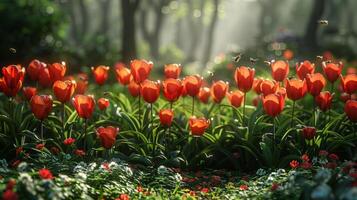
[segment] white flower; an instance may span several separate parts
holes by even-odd
[[[160,166],[159,166],[157,170],[159,175],[163,175],[168,173],[168,171],[166,167],[162,165]]]
[[[75,177],[82,180],[86,180],[87,179],[87,175],[85,173],[81,172],[80,172],[76,174]]]

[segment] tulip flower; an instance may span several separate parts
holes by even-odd
[[[77,73],[77,82],[76,80],[77,85],[76,90],[76,94],[83,94],[87,91],[88,85],[88,78],[87,74],[83,73],[79,73],[78,75]]]
[[[322,62],[322,67],[325,74],[329,82],[330,81],[332,84],[332,88],[331,92],[333,92],[333,84],[339,77],[341,73],[343,67],[343,63],[342,62],[336,63],[328,62]]]
[[[135,82],[138,84],[142,83],[144,81],[148,78],[153,66],[153,64],[151,61],[141,60],[133,60],[130,62],[131,72],[131,73]]]
[[[2,72],[3,76],[0,80],[0,92],[3,92],[6,96],[11,97],[15,97],[19,90],[21,89],[24,77],[25,71],[25,69],[18,65],[10,65],[2,68]]]
[[[76,86],[76,82],[74,81],[64,81],[58,80],[53,84],[53,88],[54,94],[58,100],[62,103],[64,103],[70,100],[72,95],[74,94]]]
[[[285,99],[284,99],[283,95],[279,94],[270,94],[268,95],[263,97],[262,99],[264,111],[266,112],[266,114],[272,117],[276,117],[277,116],[283,111],[285,103]]]
[[[299,63],[301,64],[296,63],[296,72],[299,78],[300,79],[302,80],[306,78],[307,74],[313,74],[315,70],[315,64],[314,64],[307,60],[304,60],[306,61]]]
[[[41,121],[41,138],[43,141],[43,120],[48,117],[49,113],[51,112],[53,103],[52,96],[48,95],[35,95],[31,98],[30,103],[31,110],[35,117]]]
[[[353,67],[348,67],[346,71],[346,73],[347,75],[352,74],[357,74],[357,69]]]
[[[245,108],[246,102],[245,103],[246,97],[246,93],[252,88],[254,80],[255,70],[251,68],[245,66],[241,66],[241,67],[236,68],[234,76],[237,87],[243,92],[244,92],[243,112],[243,118],[242,125],[244,125],[245,112]]]
[[[106,127],[100,127],[96,129],[97,136],[98,136],[101,142],[102,147],[109,149],[113,147],[116,141],[116,137],[118,133],[119,130],[120,129],[112,126],[108,126]]]
[[[346,114],[350,121],[355,122],[357,122],[357,101],[355,100],[348,100],[345,104],[344,110]]]
[[[289,63],[287,61],[279,60],[277,61],[273,61],[271,64],[272,76],[274,80],[280,82],[284,81],[287,77],[289,73]]]
[[[33,60],[32,60],[26,70],[26,72],[29,76],[31,80],[36,81],[39,79],[39,72],[42,68],[46,67],[46,64],[36,59],[35,59]]]
[[[352,98],[352,96],[351,95],[346,93],[342,93],[340,96],[340,100],[344,102],[345,103],[349,100],[353,99]]]
[[[259,102],[261,102],[261,97],[262,96],[259,95],[255,96],[252,100],[252,105],[256,107],[258,107]]]
[[[284,49],[283,56],[286,60],[290,60],[293,59],[294,55],[294,52],[292,50],[288,49],[286,49],[285,51]]]
[[[324,91],[326,92],[322,92],[317,96],[315,97],[315,101],[318,106],[321,110],[325,112],[326,111],[331,108],[332,101],[333,97],[333,93],[332,95],[329,91]]]
[[[60,62],[62,63],[54,63],[48,66],[49,73],[51,78],[51,81],[52,83],[58,80],[62,80],[64,78],[66,71],[66,63],[64,62]]]
[[[304,127],[302,130],[302,134],[303,138],[307,140],[311,140],[315,137],[316,133],[316,128],[314,127]]]
[[[254,69],[248,67],[242,66],[240,67],[239,67],[235,70],[235,74],[234,76],[237,86],[242,92],[247,93],[252,88],[254,79],[255,71]]]
[[[132,78],[131,74],[130,69],[129,69],[124,66],[119,65],[115,67],[116,77],[119,83],[121,83],[123,85],[128,85],[130,82]]]
[[[341,75],[340,74],[341,78],[341,82],[343,89],[344,92],[350,94],[352,94],[357,91],[357,75],[355,74],[349,74],[344,77]]]
[[[157,82],[152,81],[148,80],[146,80],[141,84],[141,88],[140,93],[143,97],[143,98],[146,102],[151,104],[153,103],[159,98],[160,94],[160,84]]]
[[[82,118],[87,119],[91,118],[92,115],[94,110],[95,104],[95,102],[93,96],[85,95],[81,95],[79,94],[72,98],[72,102],[77,112],[78,116]]]
[[[178,79],[180,75],[181,71],[181,65],[179,64],[166,64],[164,70],[166,80],[167,79],[171,78],[176,79]]]
[[[170,78],[165,80],[164,79],[163,86],[163,94],[166,100],[168,100],[170,103],[171,108],[172,106],[172,102],[174,102],[178,100],[178,99],[181,95],[183,86],[182,85],[181,81],[177,79]]]
[[[285,100],[287,96],[287,94],[286,89],[282,87],[281,87],[279,88],[278,88],[276,93],[282,95]]]
[[[211,87],[211,93],[212,99],[213,99],[215,103],[220,103],[226,95],[228,91],[229,87],[229,83],[228,82],[218,81],[216,82],[214,82]]]
[[[203,79],[203,78],[198,75],[192,75],[190,76],[186,76],[183,81],[184,90],[188,95],[192,97],[192,116],[194,112],[194,98],[199,92],[202,85]]]
[[[33,96],[37,94],[37,88],[33,87],[23,87],[23,93],[27,100],[30,101],[32,97]]]
[[[105,110],[108,106],[109,108],[110,103],[108,99],[104,98],[99,98],[101,99],[98,99],[97,103],[100,110]]]
[[[108,78],[108,72],[110,68],[111,67],[101,65],[99,66],[95,67],[97,68],[92,67],[91,69],[94,76],[95,80],[98,85],[103,85]]]
[[[136,97],[140,95],[140,85],[135,82],[136,81],[131,81],[128,86],[129,94],[130,92],[131,96]]]
[[[266,96],[263,96],[262,100],[263,104],[263,108],[266,114],[272,117],[273,117],[273,126],[274,142],[275,140],[275,117],[277,116],[283,111],[285,103],[285,98],[280,94],[270,94]]]
[[[236,91],[228,93],[227,95],[230,103],[232,106],[236,108],[240,107],[243,101],[244,97],[244,93],[238,90],[236,90]]]
[[[44,68],[39,69],[38,81],[41,86],[44,87],[48,87],[52,86],[53,80],[52,82],[51,76],[49,70],[49,68],[47,67],[42,67]]]
[[[201,87],[199,92],[198,95],[198,99],[203,103],[207,104],[210,96],[210,88],[206,87]]]
[[[195,137],[199,137],[203,135],[205,131],[209,126],[210,124],[210,120],[208,120],[202,117],[203,118],[197,118],[194,116],[192,116],[189,120],[189,125],[191,132],[191,134]]]
[[[159,117],[161,125],[166,127],[170,127],[172,123],[174,116],[174,112],[170,109],[163,109],[159,111]]]
[[[262,93],[261,88],[260,86],[263,80],[262,78],[254,78],[253,85],[253,87],[252,85],[254,91],[258,94],[261,94]]]
[[[262,80],[260,84],[260,88],[261,94],[262,92],[265,97],[266,95],[275,93],[279,87],[279,85],[276,81],[272,80],[274,81],[268,80]]]
[[[306,78],[307,88],[308,92],[313,96],[315,97],[315,96],[319,95],[322,90],[325,86],[326,85],[326,81],[322,74],[318,73],[313,73],[315,74],[307,74]]]
[[[292,112],[291,123],[291,129],[293,126],[294,115],[295,105],[295,101],[300,99],[304,97],[307,91],[307,85],[305,79],[304,80],[294,79],[291,80],[287,79],[286,83],[286,87],[287,97],[292,100],[293,100]]]

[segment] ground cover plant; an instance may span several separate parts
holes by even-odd
[[[67,75],[68,67],[65,62],[47,63],[34,59],[26,68],[19,65],[9,65],[2,68],[0,83],[1,98],[0,111],[0,138],[1,148],[0,188],[3,199],[168,199],[233,199],[246,198],[269,199],[310,199],[356,199],[357,178],[356,174],[357,114],[357,81],[356,68],[344,66],[344,62],[331,57],[319,57],[315,60],[295,64],[285,59],[267,61],[265,69],[258,69],[254,61],[248,67],[229,60],[230,69],[226,80],[217,79],[214,72],[197,75],[181,75],[182,66],[178,64],[168,64],[163,67],[157,66],[149,60],[133,59],[127,67],[124,63],[117,63],[112,67],[102,65],[93,67],[90,71]],[[161,69],[162,74],[157,81],[150,75],[153,68]],[[118,83],[107,84],[114,75]]]

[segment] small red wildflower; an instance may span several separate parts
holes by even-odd
[[[312,166],[312,164],[307,161],[305,161],[301,163],[300,167],[304,169],[310,169]]]
[[[333,154],[329,154],[329,158],[332,160],[336,161],[340,159],[339,158],[336,154],[331,153]]]
[[[206,193],[210,192],[209,191],[209,188],[205,188],[207,187],[203,188],[202,187],[201,192]]]
[[[16,156],[19,156],[21,152],[22,154],[23,151],[23,147],[21,146],[19,147],[17,147],[16,150]]]
[[[299,162],[295,160],[292,160],[290,163],[290,167],[293,169],[295,169],[299,166]]]
[[[2,199],[5,200],[18,200],[18,195],[14,192],[11,190],[8,189],[4,191],[2,195]]]
[[[245,191],[243,190],[248,190],[249,189],[248,186],[243,184],[244,185],[240,185],[239,189]]]
[[[17,168],[17,167],[21,162],[21,160],[16,160],[12,162],[11,165],[12,167]]]
[[[65,139],[63,142],[64,145],[68,146],[73,144],[76,140],[75,139],[70,137],[70,138]]]
[[[319,156],[324,157],[328,155],[328,152],[325,150],[320,150],[319,152]]]
[[[272,192],[273,191],[276,191],[278,189],[280,185],[277,183],[273,183],[271,187]]]
[[[59,154],[60,153],[60,149],[56,147],[51,147],[51,152],[55,155]]]
[[[86,155],[85,151],[81,149],[76,149],[74,152],[74,154],[80,157],[82,157]]]
[[[310,160],[309,156],[307,154],[303,154],[301,157],[302,160],[306,162],[309,162]]]
[[[125,194],[120,194],[120,196],[114,200],[130,200],[130,199],[129,195]]]
[[[45,144],[41,143],[36,145],[36,149],[41,150],[44,148]]]
[[[191,190],[190,189],[189,195],[192,196],[196,196],[196,195],[195,191]]]
[[[137,192],[141,193],[142,192],[144,191],[142,187],[140,185],[138,186],[137,187]]]
[[[39,176],[43,179],[48,180],[48,179],[52,179],[54,178],[50,170],[49,170],[45,168],[41,169],[38,171]]]
[[[8,184],[7,182],[6,189],[9,190],[13,190],[13,189],[16,184],[16,180],[14,179],[9,179]]]
[[[102,162],[102,166],[105,170],[110,171],[111,171],[110,166],[109,168],[109,163],[108,162],[104,162],[103,164]]]

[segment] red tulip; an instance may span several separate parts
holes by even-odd
[[[160,94],[160,84],[157,82],[152,81],[148,80],[146,80],[141,84],[141,88],[140,93],[145,101],[148,103],[153,103],[159,98]]]
[[[263,103],[263,107],[267,115],[268,114],[270,116],[275,117],[281,113],[283,111],[285,103],[285,99],[284,99],[283,95],[279,94],[270,94],[262,98]]]
[[[262,78],[254,78],[253,85],[253,89],[257,94],[261,94],[262,93],[261,88],[260,86],[263,80]]]
[[[210,124],[210,120],[208,120],[202,117],[203,118],[197,118],[194,116],[192,116],[189,120],[189,125],[191,132],[192,135],[196,137],[199,137],[203,135],[205,131],[209,126]]]
[[[312,64],[310,61],[306,60],[305,61],[300,63],[301,64],[296,63],[296,72],[299,78],[300,79],[302,80],[306,78],[307,74],[313,74],[315,70],[315,64]]]
[[[346,74],[357,74],[357,69],[353,67],[348,67],[346,71]]]
[[[316,103],[322,111],[325,111],[331,108],[331,102],[332,104],[333,95],[328,91],[324,91],[326,92],[322,92],[317,96],[315,97],[315,101]]]
[[[171,78],[176,79],[178,79],[181,72],[181,65],[179,64],[167,64],[169,65],[165,65],[164,71],[165,75],[166,80],[167,79]]]
[[[218,81],[216,82],[214,82],[211,87],[211,95],[215,103],[220,103],[226,95],[228,91],[229,87],[229,83],[228,82]]]
[[[271,63],[272,76],[274,80],[280,82],[284,81],[287,77],[289,73],[289,63],[287,61],[279,60]]]
[[[4,77],[0,78],[0,91],[4,93],[6,95],[10,97],[12,97],[16,96],[17,92],[21,89],[24,77],[25,71],[25,69],[18,65],[8,65],[10,66],[4,67],[2,68],[2,72],[3,76]]]
[[[99,85],[103,85],[107,79],[108,77],[108,70],[111,68],[107,66],[100,65],[95,68],[93,67],[91,68],[96,82]]]
[[[255,96],[252,100],[252,105],[256,107],[258,106],[259,102],[261,102],[261,97],[262,96],[259,95]]]
[[[254,79],[255,71],[254,69],[244,66],[240,66],[242,67],[238,67],[235,71],[235,75],[234,76],[238,89],[245,93],[249,91],[252,88]]]
[[[307,85],[305,80],[292,79],[292,80],[287,79],[286,83],[286,87],[287,97],[292,100],[295,101],[300,99],[304,97],[307,91]]]
[[[104,98],[99,98],[101,99],[98,99],[97,103],[100,110],[105,110],[108,106],[109,108],[110,103],[108,99]]]
[[[334,83],[339,77],[341,73],[343,67],[343,63],[341,62],[337,63],[337,64],[329,62],[330,63],[324,62],[322,62],[322,64],[323,70],[328,80],[332,83]]]
[[[30,103],[31,110],[35,117],[40,120],[43,120],[48,117],[48,116],[52,109],[53,101],[51,96],[49,95],[35,95],[31,98]]]
[[[23,91],[24,95],[28,101],[30,101],[32,97],[33,96],[37,94],[37,88],[33,87],[23,87]]]
[[[341,82],[343,89],[343,91],[349,94],[352,94],[357,91],[357,75],[355,74],[349,74],[344,77],[341,75],[340,74],[341,78]]]
[[[119,128],[117,128],[112,126],[108,126],[106,127],[100,127],[96,129],[97,135],[101,141],[101,145],[105,148],[108,149],[112,148],[115,143],[117,134],[118,134]]]
[[[128,86],[129,94],[130,92],[131,96],[136,97],[140,95],[140,85],[135,82],[136,81],[131,81]]]
[[[87,119],[91,118],[92,115],[94,110],[95,104],[95,102],[93,96],[86,95],[82,95],[78,94],[72,100],[72,102],[77,112],[78,116],[82,118]]]
[[[287,94],[286,89],[282,87],[279,87],[276,93],[282,95],[285,100],[287,96]]]
[[[266,95],[275,93],[279,87],[279,85],[276,81],[272,80],[274,81],[268,80],[262,80],[261,85],[260,83],[260,88],[261,94],[262,92],[265,97]]]
[[[64,145],[69,146],[73,144],[76,140],[76,139],[70,137],[66,139],[63,141],[63,143]]]
[[[135,82],[139,84],[146,80],[148,78],[153,66],[153,64],[151,61],[141,60],[132,60],[130,64],[131,68],[131,73]]]
[[[191,76],[186,76],[183,81],[183,85],[187,94],[193,97],[197,95],[198,94],[201,87],[202,86],[203,78],[198,75],[189,75]]]
[[[340,100],[344,102],[346,102],[351,99],[351,95],[346,93],[342,93],[340,96]]]
[[[77,82],[76,93],[79,94],[83,94],[87,91],[88,85],[88,78],[87,74],[83,73],[79,73],[77,76],[77,79],[76,84]]]
[[[118,65],[115,67],[116,77],[119,83],[121,83],[123,85],[128,85],[130,82],[132,78],[131,74],[130,69],[129,69],[124,66]]]
[[[348,118],[353,122],[357,122],[357,101],[355,100],[348,100],[345,105],[344,110]]]
[[[32,60],[28,67],[27,66],[26,72],[29,76],[31,80],[36,81],[38,80],[39,76],[39,72],[42,68],[46,67],[46,64],[36,59],[35,59],[33,60]]]
[[[306,79],[307,87],[308,91],[312,96],[316,96],[319,95],[322,90],[325,86],[326,85],[326,81],[323,75],[319,73],[314,73],[316,74],[307,74]]]
[[[177,79],[169,78],[170,79],[166,79],[163,83],[163,94],[166,100],[167,100],[170,102],[175,102],[181,95],[183,86],[182,85],[181,81]]]
[[[238,90],[236,90],[236,91],[228,93],[227,95],[230,103],[231,105],[237,108],[240,107],[244,99],[244,93]]]
[[[72,95],[74,94],[76,86],[76,82],[74,81],[64,81],[58,80],[53,84],[53,88],[54,94],[58,100],[62,103],[64,103],[70,100]]]
[[[313,139],[315,137],[316,133],[316,128],[312,127],[304,127],[302,130],[302,135],[304,139],[309,140]]]
[[[198,99],[203,103],[207,104],[210,96],[210,88],[206,87],[201,87],[199,92],[198,95]]]
[[[44,67],[39,70],[38,80],[39,84],[43,87],[49,87],[51,86],[53,82],[51,78],[50,71],[49,73],[49,69],[48,67]]]
[[[293,59],[294,56],[294,52],[292,50],[288,49],[287,49],[283,52],[283,57],[287,60],[289,60]]]
[[[160,110],[159,114],[160,122],[163,126],[170,127],[172,123],[174,116],[174,112],[172,110],[168,109],[163,109],[161,110]]]
[[[54,63],[50,65],[49,66],[48,68],[52,83],[58,80],[62,80],[64,78],[66,71],[66,63],[64,62],[60,62],[62,63]]]
[[[50,170],[46,169],[47,168],[43,168],[39,170],[38,173],[41,179],[45,179],[45,180],[49,179],[53,179],[54,178]]]

